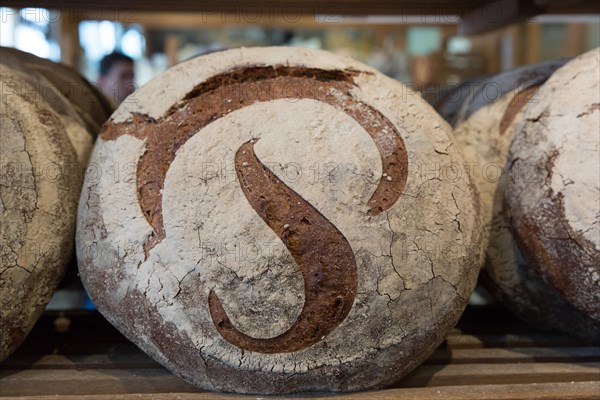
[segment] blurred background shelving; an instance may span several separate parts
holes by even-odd
[[[73,1],[3,1],[1,10],[2,26],[0,44],[14,47],[76,67],[91,81],[96,81],[100,57],[116,49],[136,59],[136,84],[141,85],[173,64],[206,52],[241,46],[285,45],[320,48],[351,56],[375,67],[386,74],[424,92],[427,98],[435,97],[441,88],[472,77],[497,73],[520,65],[564,57],[572,57],[600,45],[600,5],[595,1],[509,0],[456,2],[437,0],[409,1],[224,1],[122,1],[110,0],[99,2]]]

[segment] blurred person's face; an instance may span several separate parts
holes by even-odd
[[[97,85],[101,92],[107,97],[111,99],[118,104],[122,102],[127,96],[134,92],[135,88],[134,79],[134,72],[133,63],[122,61],[112,65],[107,74],[99,77]]]

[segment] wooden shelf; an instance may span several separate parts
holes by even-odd
[[[334,399],[418,399],[481,399],[485,400],[546,399],[598,399],[600,392],[600,346],[583,343],[568,335],[538,331],[524,324],[502,308],[468,308],[458,325],[438,350],[420,367],[388,389],[378,391],[337,395]],[[97,313],[81,312],[69,314],[58,321],[55,313],[44,315],[21,347],[0,366],[0,399],[54,399],[58,396],[67,399],[155,399],[159,400],[232,399],[255,399],[257,396],[239,396],[206,392],[194,387],[175,376],[147,356],[118,332]],[[331,393],[289,396],[293,398],[331,399]],[[60,334],[53,325],[70,321],[70,330]]]
[[[128,21],[136,21],[136,13],[160,12],[200,14],[208,21],[221,20],[223,25],[247,24],[249,21],[261,25],[273,25],[274,21],[287,25],[311,19],[323,27],[329,27],[338,24],[347,24],[343,17],[389,17],[388,23],[415,23],[401,18],[395,20],[391,17],[424,16],[433,16],[433,19],[422,19],[427,24],[458,23],[465,34],[480,33],[526,20],[536,15],[545,14],[596,14],[600,12],[596,2],[580,0],[566,2],[557,0],[471,0],[461,1],[439,0],[405,0],[401,1],[391,0],[368,1],[362,0],[335,0],[331,1],[315,0],[300,1],[292,0],[259,0],[255,1],[235,0],[211,0],[197,1],[175,0],[170,1],[154,0],[104,0],[100,2],[90,2],[82,0],[4,0],[3,6],[16,8],[39,7],[68,11],[79,18],[90,19],[111,19]],[[376,18],[369,23],[378,23]],[[233,14],[240,18],[230,18]]]
[[[201,1],[173,0],[169,1],[155,0],[104,0],[100,2],[91,2],[83,0],[4,0],[2,6],[15,7],[41,7],[55,9],[86,9],[90,10],[101,9],[149,11],[189,11],[210,13],[221,12],[255,12],[261,9],[276,12],[285,12],[300,11],[306,14],[333,13],[343,15],[435,15],[439,13],[461,15],[480,7],[492,5],[496,9],[503,8],[506,12],[509,8],[534,9],[543,13],[579,14],[584,13],[599,13],[597,2],[591,1],[576,0],[568,2],[555,0],[465,0],[461,1],[445,0],[378,0],[374,1],[356,0],[335,0],[331,1],[315,0],[298,1],[294,0],[258,0],[254,1],[234,0],[207,0]]]

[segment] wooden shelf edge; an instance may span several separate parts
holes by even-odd
[[[423,388],[393,389],[337,395],[327,394],[294,395],[290,398],[297,400],[361,400],[366,398],[374,400],[513,400],[576,400],[597,399],[600,391],[600,381],[590,381],[588,382],[525,384],[466,386],[458,386]],[[131,394],[59,396],[65,400],[135,400],[139,399],[150,400],[207,400],[256,399],[256,396],[247,396],[205,392],[202,393]],[[3,400],[56,400],[56,396],[44,395],[46,396],[4,397]],[[284,398],[280,396],[268,396],[272,400]]]

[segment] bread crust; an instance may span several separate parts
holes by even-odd
[[[212,54],[182,63],[154,79],[115,112],[99,139],[91,160],[101,171],[114,164],[133,166],[119,183],[104,175],[84,186],[78,213],[77,252],[83,282],[100,311],[133,342],[176,374],[197,385],[212,390],[251,393],[281,393],[318,390],[348,391],[385,386],[400,378],[429,356],[457,321],[474,286],[481,255],[477,192],[468,178],[447,179],[438,172],[435,178],[421,165],[461,164],[446,125],[419,97],[403,103],[406,88],[358,62],[321,51],[277,47],[238,49]],[[314,342],[304,341],[310,332],[299,329],[301,348],[263,342],[285,335],[306,314],[309,321],[331,319],[337,323]],[[333,247],[316,252],[349,259],[335,230],[343,236],[355,258],[355,279],[349,262],[326,261],[321,272],[308,253],[318,245],[302,248],[305,222],[315,227],[311,234]],[[317,294],[333,293],[329,316],[302,308],[311,303],[313,284]],[[327,282],[337,265],[349,274],[337,293]],[[269,244],[271,253],[253,258],[243,250]],[[255,341],[246,342],[225,332],[231,326]],[[308,262],[315,279],[302,275],[302,262]],[[313,213],[317,212],[336,229],[328,229]],[[220,298],[221,307],[211,306],[211,292]],[[261,168],[257,160],[268,169],[247,174],[245,168]],[[220,165],[216,174],[207,174],[207,166]]]
[[[65,127],[60,116],[49,103],[39,96],[20,73],[0,64],[0,81],[3,86],[0,114],[2,120],[0,158],[2,173],[0,188],[0,250],[2,254],[0,268],[0,361],[7,357],[24,339],[45,307],[59,282],[72,255],[77,203],[82,176],[75,152],[65,133]]]
[[[555,72],[540,91],[539,101],[528,108],[518,134],[510,149],[510,179],[505,198],[510,210],[509,215],[512,229],[525,257],[544,279],[578,309],[595,320],[600,322],[600,211],[598,207],[600,196],[598,190],[600,178],[599,140],[600,88],[599,80],[600,68],[600,49],[596,48],[576,58]]]
[[[504,195],[508,181],[507,164],[509,148],[524,118],[527,107],[540,101],[538,90],[555,70],[564,65],[564,61],[554,61],[509,71],[489,80],[498,84],[506,94],[500,98],[488,98],[488,105],[476,107],[466,104],[465,108],[474,110],[470,116],[455,128],[454,133],[463,150],[466,161],[471,166],[475,181],[480,191],[482,203],[482,216],[487,227],[486,244],[487,252],[485,267],[482,271],[481,281],[490,292],[524,321],[543,329],[564,331],[591,341],[600,339],[600,325],[566,301],[559,292],[546,283],[533,267],[524,259],[514,239],[504,203]]]

